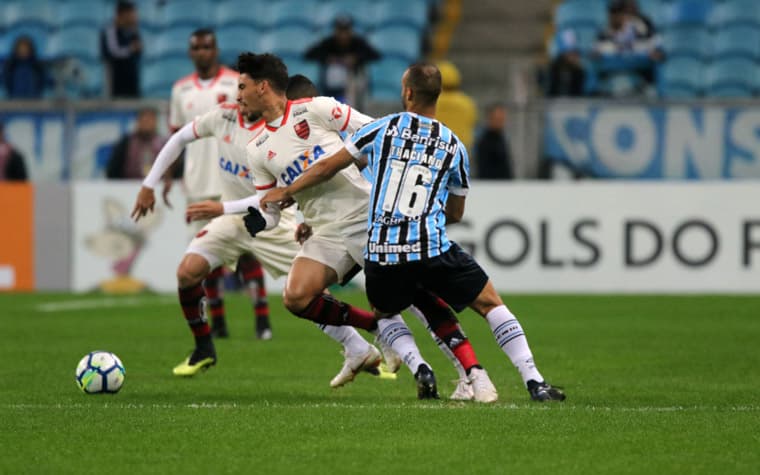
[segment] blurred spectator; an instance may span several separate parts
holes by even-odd
[[[138,113],[134,132],[126,135],[114,146],[107,166],[106,177],[110,179],[143,179],[150,169],[155,158],[166,141],[164,137],[159,136],[157,125],[158,115],[156,109],[147,108],[141,109]]]
[[[557,35],[557,54],[550,64],[548,76],[548,84],[546,84],[546,92],[549,97],[570,96],[582,96],[585,92],[586,74],[577,44],[575,33],[571,30],[564,30]]]
[[[42,97],[45,88],[51,81],[44,64],[38,59],[35,46],[32,39],[27,36],[20,36],[14,43],[11,52],[4,65],[3,77],[7,98],[12,99],[37,99]]]
[[[340,101],[354,105],[360,108],[367,88],[367,83],[364,68],[367,63],[380,59],[381,55],[368,41],[354,32],[352,19],[347,16],[341,16],[335,19],[333,33],[310,47],[304,55],[305,59],[319,62],[321,66],[319,85],[321,92],[325,95],[334,97]]]
[[[460,139],[469,151],[472,145],[474,129],[478,117],[477,108],[472,98],[460,90],[461,80],[459,71],[455,65],[447,61],[440,61],[438,65],[442,78],[442,91],[439,97],[436,114],[436,118],[450,128]]]
[[[26,181],[28,177],[23,157],[11,144],[6,141],[4,134],[4,126],[0,122],[0,182],[5,181]]]
[[[475,155],[476,177],[482,179],[514,179],[513,173],[510,146],[505,131],[507,123],[507,110],[504,104],[496,103],[488,107],[486,113],[486,127],[478,139],[475,149]]]
[[[640,92],[649,84],[654,83],[654,63],[663,59],[663,54],[658,45],[658,40],[654,33],[654,27],[638,11],[637,3],[632,0],[613,0],[608,6],[609,18],[608,28],[599,33],[594,49],[598,79],[602,87],[602,91],[612,95],[624,95],[633,92]]]
[[[101,54],[106,66],[106,81],[112,97],[129,98],[139,97],[140,86],[139,75],[139,66],[142,49],[142,44],[138,29],[138,18],[136,6],[131,2],[122,0],[117,3],[114,21],[103,29],[101,33]]]

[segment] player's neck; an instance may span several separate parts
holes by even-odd
[[[205,80],[211,79],[217,76],[221,68],[221,65],[217,64],[205,69],[197,69],[197,73],[200,80]]]
[[[430,106],[426,106],[410,105],[407,109],[407,111],[415,114],[433,119],[437,118],[436,117],[436,105]]]
[[[287,100],[284,95],[280,96],[276,95],[271,98],[267,107],[263,110],[261,115],[262,119],[264,119],[267,124],[283,116],[287,105]]]

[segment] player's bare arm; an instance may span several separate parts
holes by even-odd
[[[447,199],[444,213],[446,217],[446,224],[452,224],[460,222],[464,213],[466,197],[450,194]]]
[[[270,204],[282,205],[292,199],[295,194],[303,190],[313,187],[330,179],[340,171],[354,163],[354,157],[344,148],[329,157],[318,161],[309,167],[297,180],[287,187],[276,188],[269,191],[261,200],[261,207]]]
[[[186,212],[186,219],[188,222],[202,220],[210,220],[224,214],[224,207],[221,202],[210,200],[193,203],[187,206]]]

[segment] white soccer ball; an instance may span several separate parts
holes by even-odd
[[[76,368],[76,381],[81,390],[88,394],[109,393],[117,393],[123,385],[125,374],[125,368],[121,361],[115,354],[105,351],[93,351],[82,358]]]

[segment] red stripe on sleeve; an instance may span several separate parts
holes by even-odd
[[[256,189],[259,191],[270,189],[276,186],[276,181],[275,181],[271,183],[266,185],[261,185],[263,186],[256,185]]]
[[[347,117],[345,122],[343,126],[340,130],[342,133],[346,129],[349,123],[350,118],[351,114],[351,108],[349,105]]]

